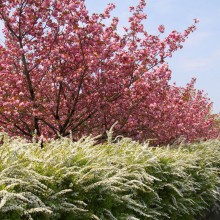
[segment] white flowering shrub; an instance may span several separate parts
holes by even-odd
[[[140,144],[124,138],[115,143],[110,140],[105,144],[95,145],[95,139],[88,137],[74,143],[66,137],[43,144],[45,148],[41,149],[38,143],[28,143],[21,139],[13,139],[1,132],[0,137],[4,140],[0,147],[0,219],[9,220],[37,219],[42,220],[85,220],[89,219],[110,220],[130,220],[145,219],[160,220],[164,219],[179,220],[190,220],[197,219],[205,213],[207,208],[217,203],[220,198],[220,180],[219,176],[220,158],[220,140],[203,142],[188,146],[179,145],[170,147],[152,148],[146,143]]]

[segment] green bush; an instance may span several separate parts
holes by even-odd
[[[93,138],[87,137],[77,142],[73,142],[67,138],[63,138],[46,143],[42,150],[37,143],[28,143],[21,139],[13,139],[2,133],[5,142],[0,146],[0,219],[8,220],[35,219],[44,220],[48,219],[77,220],[95,219],[112,220],[133,220],[142,219],[163,220],[167,219],[186,220],[197,219],[205,213],[207,208],[217,203],[220,198],[220,180],[219,176],[220,158],[220,141],[216,140],[189,145],[170,146],[158,148],[149,147],[148,143],[140,144],[125,138],[115,143],[108,143],[96,145]]]

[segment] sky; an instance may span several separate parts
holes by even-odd
[[[219,68],[220,60],[220,0],[157,0],[147,0],[147,6],[145,10],[149,18],[144,22],[147,32],[153,34],[158,34],[158,26],[162,24],[166,27],[165,35],[170,33],[173,29],[181,32],[193,23],[193,18],[198,18],[200,21],[195,32],[190,35],[189,39],[185,42],[182,50],[176,51],[172,58],[167,61],[173,73],[172,76],[171,83],[175,81],[178,86],[183,86],[190,81],[192,77],[196,77],[197,81],[195,87],[200,90],[204,90],[213,103],[213,113],[220,113],[220,72]],[[108,3],[116,3],[116,8],[112,14],[120,19],[118,32],[122,32],[123,28],[122,27],[126,25],[129,14],[129,6],[136,5],[140,1],[136,0],[85,0],[89,12],[102,12]]]
[[[192,77],[196,77],[197,81],[195,86],[197,89],[204,90],[213,103],[213,113],[220,113],[220,72],[219,68],[220,60],[220,0],[147,0],[147,6],[145,11],[149,18],[144,23],[147,31],[151,34],[157,34],[159,33],[157,29],[159,25],[163,24],[166,28],[164,36],[168,35],[173,29],[181,32],[193,23],[193,19],[196,18],[200,20],[196,32],[192,33],[189,38],[184,44],[183,49],[176,51],[172,58],[167,60],[168,63],[172,71],[172,76],[171,83],[175,82],[179,86],[184,86],[190,81]],[[129,16],[129,6],[134,6],[138,4],[139,0],[85,0],[88,9],[90,13],[97,12],[103,12],[108,3],[116,3],[116,8],[111,15],[116,16],[120,19],[118,32],[123,34],[123,26],[127,25],[127,20]],[[0,23],[0,27],[2,27],[2,23]],[[1,34],[0,39],[3,38]]]

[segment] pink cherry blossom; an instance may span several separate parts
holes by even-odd
[[[160,25],[158,28],[158,29],[160,33],[164,33],[165,29],[164,25]]]
[[[159,36],[149,34],[144,27],[143,22],[147,17],[144,11],[147,2],[141,0],[136,7],[131,6],[128,26],[124,28],[125,34],[118,33],[118,18],[114,18],[109,22],[105,21],[111,17],[111,11],[115,8],[115,4],[109,4],[103,13],[90,15],[84,1],[74,0],[17,1],[1,0],[0,19],[4,24],[4,32],[5,44],[0,44],[0,126],[11,135],[19,135],[31,140],[36,132],[38,138],[42,135],[46,138],[57,138],[61,135],[66,136],[72,133],[74,141],[87,134],[101,135],[100,142],[106,139],[106,133],[116,121],[114,136],[121,135],[141,141],[148,139],[154,139],[154,144],[160,144],[171,143],[183,135],[188,142],[204,138],[212,138],[218,136],[219,131],[215,125],[215,118],[211,113],[212,102],[202,93],[194,88],[194,79],[184,87],[178,87],[169,83],[172,73],[166,61],[176,50],[181,49],[182,45],[191,33],[196,29],[195,22],[182,33],[173,31],[161,40]],[[165,32],[162,24],[159,28],[160,33]]]

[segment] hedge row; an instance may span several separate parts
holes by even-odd
[[[37,143],[29,143],[21,139],[12,139],[2,132],[0,136],[5,139],[0,147],[0,219],[21,220],[29,219],[76,220],[97,219],[110,220],[131,220],[144,219],[161,220],[165,219],[178,220],[186,220],[197,219],[205,214],[207,208],[217,203],[220,198],[220,177],[219,173],[220,161],[220,141],[216,140],[189,145],[168,146],[157,148],[149,147],[148,143],[140,144],[129,139],[124,138],[114,143],[109,142],[101,145],[95,145],[95,139],[87,137],[77,142],[73,142],[68,138],[63,138],[46,143],[42,150]]]

